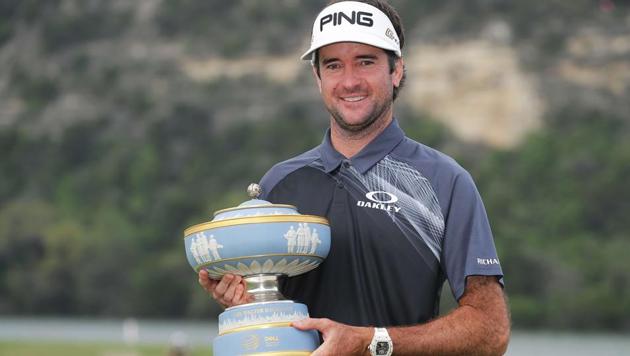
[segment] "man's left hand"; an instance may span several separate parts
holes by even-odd
[[[312,356],[345,355],[369,355],[367,348],[372,339],[374,332],[374,328],[364,327],[355,327],[339,323],[326,319],[307,318],[299,321],[293,322],[292,325],[299,330],[309,330],[314,329],[319,331],[322,335],[324,341],[321,346],[310,355]]]

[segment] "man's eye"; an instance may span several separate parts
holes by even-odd
[[[340,65],[335,63],[330,64],[326,65],[326,69],[332,70],[339,69],[340,67]]]
[[[370,60],[363,60],[359,62],[361,66],[366,66],[374,64],[374,62]]]

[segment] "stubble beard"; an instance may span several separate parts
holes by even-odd
[[[335,109],[329,106],[328,110],[338,126],[349,136],[362,136],[369,133],[372,126],[383,117],[386,111],[388,111],[392,104],[392,100],[387,102],[380,103],[370,112],[364,120],[357,124],[351,124],[346,121],[340,111]]]

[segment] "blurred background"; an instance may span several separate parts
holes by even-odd
[[[320,143],[328,120],[306,62],[298,60],[308,43],[312,21],[326,1],[200,0],[0,0],[0,355],[124,355],[209,354],[219,308],[201,289],[183,251],[183,228],[211,219],[213,211],[246,201],[245,188],[277,163]],[[409,136],[455,157],[473,175],[486,205],[506,277],[514,334],[508,354],[630,355],[630,218],[630,3],[622,0],[468,0],[391,0],[402,16],[406,31],[405,55],[408,81],[396,105],[396,115]],[[442,309],[445,314],[455,304],[446,290]]]

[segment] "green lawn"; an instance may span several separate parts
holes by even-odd
[[[127,346],[119,344],[86,343],[36,342],[0,341],[0,356],[162,356],[169,355],[169,350],[168,346]],[[197,347],[190,350],[185,356],[212,356],[210,347]]]

